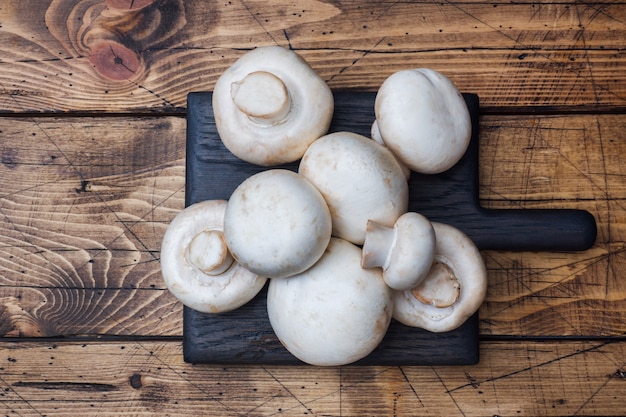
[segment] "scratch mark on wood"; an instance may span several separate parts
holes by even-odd
[[[310,413],[315,416],[317,414],[310,408],[296,395],[286,386],[266,367],[261,365],[261,369],[265,372],[286,392],[304,408],[306,413]]]
[[[283,29],[283,33],[288,44],[288,49],[293,50],[294,50],[293,46],[292,46],[290,38],[288,33],[286,29]]]
[[[444,389],[446,394],[447,394],[463,417],[467,417],[465,413],[462,409],[457,401],[454,397],[453,392],[456,390],[449,390],[446,385],[444,381],[434,367],[431,367],[432,370],[438,379],[441,385]]]
[[[468,371],[467,371],[464,373],[470,384],[473,388],[477,388],[481,385],[480,384],[476,378]]]
[[[579,25],[579,31],[578,36],[582,37],[584,54],[587,64],[587,69],[583,68],[570,66],[569,63],[563,63],[554,59],[549,52],[542,52],[542,49],[534,47],[522,41],[520,37],[522,32],[518,33],[517,37],[511,36],[499,28],[490,24],[469,12],[460,5],[463,3],[455,3],[448,0],[444,3],[458,10],[477,22],[492,30],[496,33],[513,42],[520,49],[536,51],[538,55],[554,65],[579,75],[585,82],[589,82],[593,85],[596,102],[600,103],[599,92],[603,91],[614,96],[617,96],[607,87],[601,86],[596,83],[592,73],[592,63],[588,54],[589,48],[584,39],[585,31],[584,33],[583,15],[578,8],[578,2],[576,5],[578,11]],[[595,13],[589,21],[595,19]],[[589,9],[592,6],[586,5]],[[572,47],[571,50],[576,50]]]
[[[249,409],[246,410],[245,415],[253,415],[254,412],[259,409],[263,407],[277,398],[280,398],[280,394],[275,396],[271,396],[260,402],[256,404],[253,408]],[[280,408],[279,409],[277,413],[268,414],[264,414],[264,416],[269,417],[270,417],[277,414],[282,414],[282,412],[287,410]],[[304,414],[309,414],[305,412]]]
[[[423,401],[422,403],[421,399],[414,386],[409,379],[404,370],[402,367],[399,367],[399,371],[400,371],[404,379],[409,386],[412,392],[417,400],[419,404],[419,408],[423,408],[424,406]]]
[[[164,97],[160,94],[148,88],[143,85],[134,83],[138,88],[142,89],[151,94],[156,98],[162,101],[164,105],[164,107],[171,109],[175,109],[177,107],[173,103]]]
[[[573,261],[550,268],[543,268],[535,270],[528,269],[521,272],[522,268],[517,264],[512,267],[508,267],[500,263],[494,258],[488,255],[490,261],[496,264],[500,270],[508,271],[511,270],[511,277],[521,287],[525,289],[530,293],[529,297],[539,300],[548,308],[554,307],[546,301],[552,297],[541,294],[554,289],[573,278],[582,271],[602,262],[609,259],[609,252],[619,253],[626,252],[626,248],[621,247],[608,252],[604,252],[600,255]],[[549,281],[548,285],[539,291],[535,290],[528,284],[529,278],[541,276],[564,267],[570,267],[572,271],[556,281]],[[524,298],[519,298],[502,307],[491,312],[491,316],[496,316],[524,302]],[[561,314],[558,316],[574,330],[577,328],[569,319]],[[580,264],[582,268],[573,268]],[[572,298],[568,294],[566,298]]]
[[[610,340],[585,349],[579,350],[535,365],[530,366],[498,376],[493,377],[478,381],[474,381],[451,389],[448,391],[453,392],[458,391],[468,387],[473,387],[477,383],[481,384],[493,382],[504,379],[539,368],[554,364],[565,359],[568,359],[583,354],[599,351],[599,349],[612,343]]]
[[[400,1],[396,1],[389,4],[376,16],[375,20],[378,20],[384,16],[393,8],[399,3],[400,3]]]
[[[579,31],[578,34],[583,46],[584,53],[583,57],[587,64],[588,72],[588,76],[590,80],[592,80],[591,84],[593,88],[593,93],[597,103],[601,102],[600,101],[599,95],[593,72],[593,66],[590,57],[588,53],[588,49],[586,37],[586,33],[584,24],[582,20],[582,14],[580,8],[583,7],[576,3],[575,8],[577,14]],[[591,20],[596,19],[592,15]]]
[[[23,396],[17,391],[16,392],[15,387],[10,385],[0,376],[0,382],[1,382],[8,388],[5,388],[9,390],[21,400],[27,407],[33,411],[38,415],[42,417],[45,416],[37,409]]]
[[[342,74],[348,69],[353,67],[370,54],[371,54],[373,50],[377,48],[377,47],[387,38],[383,37],[376,42],[373,47],[367,50],[362,51],[362,55],[358,58],[353,60],[350,65],[344,67],[340,69],[337,73],[332,75],[329,79],[329,83],[335,79]]]
[[[272,34],[267,30],[265,26],[257,16],[251,9],[249,5],[245,1],[241,1],[241,3],[246,10],[267,36],[277,45],[279,45],[279,44]]]
[[[602,391],[612,379],[614,379],[616,376],[621,379],[624,376],[619,376],[625,372],[618,370],[615,374],[609,375],[607,379],[587,398],[585,400],[580,406],[572,415],[576,416],[577,415]]]

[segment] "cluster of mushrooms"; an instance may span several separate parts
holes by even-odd
[[[161,253],[162,275],[169,290],[186,306],[205,313],[220,313],[233,310],[253,299],[268,281],[267,308],[271,327],[285,348],[304,363],[327,366],[349,364],[370,354],[382,340],[393,318],[406,325],[436,332],[452,331],[478,310],[486,294],[486,269],[479,251],[466,235],[450,225],[432,222],[419,213],[408,212],[408,178],[411,171],[429,174],[441,173],[455,165],[466,151],[471,135],[471,120],[463,97],[448,78],[430,69],[409,69],[390,75],[377,92],[371,138],[349,132],[328,133],[334,108],[332,91],[323,80],[296,52],[280,47],[261,47],[246,53],[220,76],[213,92],[213,109],[217,130],[225,146],[239,159],[268,168],[242,182],[227,200],[202,201],[185,208],[173,219],[164,236]],[[271,166],[300,160],[297,173]]]

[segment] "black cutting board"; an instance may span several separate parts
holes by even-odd
[[[593,245],[596,235],[596,223],[592,215],[586,211],[565,209],[551,210],[493,210],[480,207],[478,185],[479,99],[475,94],[463,94],[471,114],[473,130],[470,146],[461,161],[447,172],[435,175],[421,175],[412,173],[409,183],[409,210],[420,212],[432,220],[450,224],[465,232],[481,250],[585,250]],[[235,311],[216,315],[202,313],[184,307],[183,349],[185,361],[193,363],[237,364],[303,364],[283,348],[273,333],[266,312],[266,286],[251,302]],[[208,92],[189,93],[187,114],[186,205],[209,199],[228,199],[236,187],[248,177],[267,168],[251,165],[236,158],[221,143],[214,123],[212,107],[212,94]],[[393,321],[385,338],[376,350],[356,364],[361,365],[469,365],[479,362],[478,312],[457,330],[444,333],[433,333],[408,327]],[[335,92],[335,111],[330,131],[350,131],[369,137],[371,124],[374,119],[374,105],[375,93],[359,92]],[[297,171],[298,162],[279,167]]]

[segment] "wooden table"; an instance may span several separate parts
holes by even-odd
[[[622,2],[478,2],[281,1],[133,0],[5,0],[0,6],[0,334],[0,408],[5,415],[182,415],[449,416],[624,415],[626,411],[626,261],[624,254],[626,227],[626,139],[626,22],[626,5]],[[191,91],[211,91],[217,77],[244,52],[256,46],[277,44],[294,49],[335,89],[375,90],[394,70],[425,66],[447,74],[461,90],[481,96],[480,199],[488,208],[581,208],[594,214],[598,225],[597,241],[589,251],[568,253],[483,251],[490,277],[487,298],[480,311],[481,364],[463,367],[311,367],[188,365],[182,358],[182,306],[166,290],[160,276],[159,251],[164,229],[184,204],[186,96]]]

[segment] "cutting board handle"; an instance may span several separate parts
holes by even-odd
[[[479,236],[474,237],[475,244],[483,249],[489,249],[519,251],[527,250],[532,251],[575,251],[588,249],[595,243],[597,228],[594,216],[585,210],[567,209],[483,209],[481,215],[483,219],[482,223],[489,226],[483,228]]]

